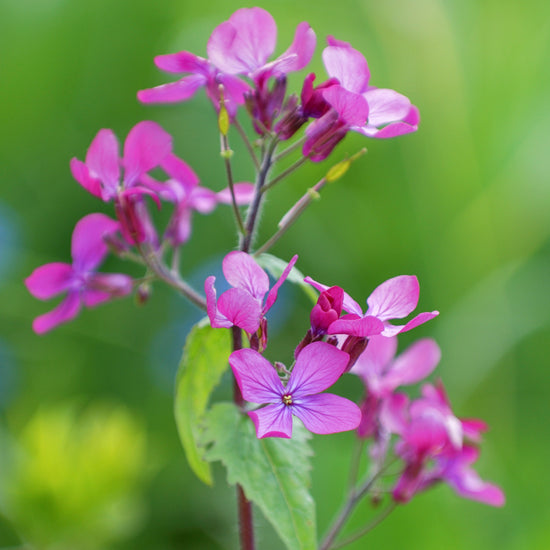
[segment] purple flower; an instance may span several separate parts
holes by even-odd
[[[207,302],[207,312],[212,326],[216,328],[226,328],[236,325],[250,334],[255,333],[260,327],[261,322],[267,312],[272,306],[276,300],[279,287],[283,284],[297,260],[297,256],[293,257],[278,280],[273,287],[269,290],[269,277],[250,255],[244,252],[234,251],[226,255],[222,264],[223,272],[226,279],[232,287],[216,299],[215,277],[211,276],[207,278],[204,285]],[[264,298],[267,293],[267,297],[264,305]]]
[[[309,431],[319,434],[327,434],[356,429],[361,417],[360,409],[352,402],[342,397],[332,394],[319,394],[335,383],[344,371],[349,359],[347,354],[324,342],[317,342],[305,347],[299,355],[286,386],[283,385],[274,367],[259,353],[250,349],[244,349],[233,352],[228,359],[245,401],[269,405],[248,413],[255,425],[258,438],[274,436],[275,437],[292,438],[292,415],[297,416]]]
[[[36,298],[46,300],[65,291],[66,295],[62,302],[52,311],[36,318],[33,323],[35,333],[42,334],[76,317],[82,306],[93,307],[114,297],[129,294],[132,289],[132,280],[129,276],[121,274],[102,274],[95,271],[108,253],[108,248],[104,239],[119,230],[119,223],[100,213],[95,213],[86,216],[77,223],[73,232],[71,249],[73,261],[72,265],[58,262],[47,264],[37,268],[25,281],[28,290]]]
[[[380,138],[389,138],[416,131],[419,123],[419,114],[418,110],[407,97],[391,89],[380,89],[369,85],[370,73],[367,62],[363,55],[348,43],[328,37],[327,41],[329,46],[325,48],[322,55],[325,67],[330,77],[337,78],[343,88],[354,94],[362,97],[368,103],[368,118],[363,122],[351,125],[351,129],[369,137]],[[333,105],[333,99],[329,96],[324,98]]]
[[[387,337],[408,331],[439,315],[438,311],[420,313],[404,325],[392,325],[388,320],[405,318],[416,308],[419,297],[419,285],[416,276],[402,275],[390,279],[379,285],[367,299],[368,310],[363,314],[361,307],[348,294],[344,292],[343,309],[349,313],[331,324],[328,331],[329,334],[345,334],[367,338],[380,334]],[[321,291],[330,288],[306,276],[305,281]]]

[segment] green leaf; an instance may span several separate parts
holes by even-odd
[[[204,433],[205,443],[212,444],[204,456],[208,461],[221,460],[226,467],[228,482],[232,484],[239,484],[243,487],[246,497],[257,505],[271,523],[289,550],[311,550],[316,548],[315,504],[308,490],[310,483],[309,472],[310,468],[309,459],[312,453],[308,440],[311,434],[298,422],[293,426],[293,439],[270,438],[257,439],[253,422],[230,403],[220,403],[213,406],[206,416],[207,426]]]
[[[231,352],[230,341],[228,331],[212,328],[206,319],[194,326],[187,338],[182,358],[179,367],[176,380],[175,409],[175,417],[179,435],[190,467],[200,480],[207,484],[212,486],[212,478],[210,466],[203,458],[204,449],[200,448],[199,440],[202,428],[203,417],[206,411],[211,393],[218,384],[228,365],[228,357]]]
[[[288,263],[281,259],[268,253],[263,253],[254,259],[256,259],[257,263],[276,279],[280,277]],[[287,279],[290,282],[299,285],[307,296],[315,303],[317,302],[318,296],[316,292],[312,286],[304,282],[304,275],[295,267],[293,267]]]

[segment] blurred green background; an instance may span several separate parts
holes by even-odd
[[[341,285],[361,303],[381,280],[403,273],[417,274],[421,284],[419,311],[440,309],[441,317],[403,337],[402,347],[420,335],[437,337],[444,355],[437,374],[443,378],[458,416],[483,417],[490,426],[478,466],[481,476],[504,487],[508,504],[501,510],[457,498],[446,486],[419,496],[353,548],[546,550],[550,548],[548,358],[550,335],[550,196],[548,152],[550,141],[550,5],[544,1],[481,0],[283,1],[257,2],[274,14],[279,30],[277,54],[285,50],[299,21],[307,20],[316,31],[319,45],[310,70],[325,78],[320,55],[326,34],[348,41],[367,56],[374,85],[393,88],[409,96],[420,109],[422,121],[419,133],[384,142],[349,136],[336,150],[332,162],[367,145],[368,152],[341,181],[331,186],[272,252],[286,259],[298,252],[300,270],[324,282]],[[69,159],[82,158],[99,128],[112,128],[121,139],[140,119],[154,119],[174,135],[176,151],[192,165],[206,185],[218,190],[225,186],[214,113],[202,92],[191,102],[175,106],[143,106],[136,101],[136,91],[171,80],[153,65],[153,56],[185,49],[203,56],[210,31],[242,5],[218,0],[194,3],[171,0],[0,0],[0,415],[0,548],[21,548],[90,549],[212,550],[236,548],[234,496],[218,467],[214,489],[203,487],[187,469],[172,416],[173,377],[186,333],[200,312],[158,285],[148,305],[139,308],[129,300],[110,303],[40,338],[31,331],[31,319],[51,308],[29,296],[21,281],[39,264],[69,260],[70,235],[77,220],[91,211],[109,211],[70,177]],[[198,288],[235,244],[230,210],[219,208],[210,218],[195,216],[194,236],[183,252],[184,272]],[[352,435],[316,436],[313,483],[321,532],[343,495]],[[308,324],[308,301],[295,289],[286,289],[274,313],[270,356],[285,361]],[[263,215],[261,241],[269,236],[287,207],[324,174],[330,164],[307,166],[273,191]],[[253,176],[236,135],[232,135],[237,179],[248,180]],[[260,549],[281,548],[273,532],[258,515]],[[104,271],[136,270],[110,259]],[[353,518],[357,526],[369,512],[364,504]],[[345,390],[358,397],[360,386],[351,380]],[[299,76],[292,76],[289,86],[299,87]]]

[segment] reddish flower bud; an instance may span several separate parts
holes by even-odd
[[[327,290],[322,292],[319,297],[317,303],[313,308],[310,315],[311,327],[315,335],[326,334],[330,325],[340,317],[342,310],[344,292],[342,288],[337,286],[333,286]]]

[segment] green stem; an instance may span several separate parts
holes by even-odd
[[[260,169],[260,163],[252,145],[246,133],[236,118],[233,121],[233,125],[239,133],[248,151],[257,171],[261,170]]]
[[[270,189],[304,164],[308,159],[308,157],[303,157],[303,156],[294,163],[288,168],[279,174],[263,187],[263,192],[264,192]]]
[[[285,149],[276,156],[274,158],[274,162],[277,162],[295,150],[306,141],[306,136],[304,135],[299,139],[291,145]]]
[[[230,158],[231,154],[227,136],[221,133],[221,140],[222,156],[224,161],[228,183],[230,191],[232,206],[237,226],[241,234],[245,234],[245,230],[241,215],[237,203],[234,188],[234,182],[233,178]]]

